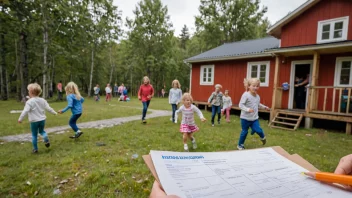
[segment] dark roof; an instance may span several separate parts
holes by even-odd
[[[267,37],[259,39],[252,40],[242,41],[230,43],[226,43],[220,46],[200,54],[185,60],[187,62],[200,62],[213,59],[220,60],[224,59],[228,60],[232,58],[236,59],[242,56],[257,55],[263,54],[266,49],[271,49],[279,47],[280,40],[273,37]]]

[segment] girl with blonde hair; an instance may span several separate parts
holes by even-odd
[[[171,117],[172,122],[175,122],[175,113],[177,109],[177,105],[181,102],[182,94],[181,86],[178,80],[173,80],[172,85],[172,87],[169,92],[169,104],[171,104],[172,108],[172,119]]]
[[[211,95],[208,100],[208,104],[211,104],[212,106],[212,115],[211,122],[213,127],[214,125],[214,123],[215,115],[218,114],[218,124],[220,124],[221,116],[221,108],[223,105],[223,94],[221,91],[222,87],[220,84],[216,84],[215,86],[215,90]]]
[[[194,137],[193,138],[193,133],[199,131],[199,129],[195,123],[194,118],[194,112],[196,112],[200,118],[202,122],[205,122],[206,120],[203,115],[201,111],[195,106],[192,104],[193,100],[192,96],[188,93],[184,93],[186,94],[183,94],[182,99],[183,104],[175,113],[175,123],[177,123],[177,114],[181,112],[182,112],[182,119],[180,127],[180,132],[183,133],[183,139],[184,149],[185,151],[189,151],[187,142],[187,138],[191,140],[193,145],[193,149],[196,149],[197,147],[196,141]]]
[[[69,82],[66,86],[65,89],[66,93],[66,97],[68,104],[64,109],[57,111],[61,114],[65,112],[69,109],[71,109],[72,115],[69,121],[69,124],[75,133],[74,136],[70,136],[70,138],[79,138],[83,133],[77,126],[76,122],[80,117],[82,114],[82,103],[84,102],[84,98],[82,97],[80,93],[77,85],[73,82]]]
[[[239,106],[241,110],[241,116],[240,114],[241,121],[241,125],[242,129],[237,147],[240,151],[241,150],[245,149],[244,145],[248,132],[249,126],[252,130],[251,134],[252,136],[256,132],[259,136],[264,146],[266,143],[266,138],[264,132],[260,126],[259,121],[258,110],[259,108],[263,109],[270,110],[270,108],[260,103],[260,96],[256,93],[259,89],[260,85],[260,80],[256,78],[252,78],[250,79],[244,79],[244,86],[246,90],[243,94],[240,101]]]
[[[143,83],[140,87],[138,92],[138,96],[139,100],[141,100],[143,105],[142,118],[142,123],[146,123],[145,117],[152,97],[154,96],[154,90],[152,86],[151,84],[150,86],[150,79],[146,76],[144,77],[143,78]]]

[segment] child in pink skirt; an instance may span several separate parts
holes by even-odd
[[[202,122],[205,122],[206,120],[203,115],[201,111],[195,106],[192,104],[193,100],[192,96],[188,93],[185,93],[182,97],[182,99],[183,105],[176,111],[175,116],[175,123],[177,123],[177,121],[178,113],[182,112],[182,121],[180,127],[180,132],[183,133],[183,139],[184,149],[185,151],[189,151],[187,142],[187,138],[191,140],[193,145],[193,149],[196,149],[197,147],[196,141],[194,137],[193,138],[193,133],[199,131],[199,129],[195,123],[194,118],[194,112],[196,112],[200,118]]]

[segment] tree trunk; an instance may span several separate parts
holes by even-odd
[[[50,86],[50,90],[53,94],[54,89],[53,91],[53,84],[55,73],[55,56],[52,56],[52,64],[51,68],[52,66],[51,71],[51,77]]]
[[[112,46],[111,44],[110,47],[110,61],[111,69],[109,83],[112,83],[112,77],[114,70],[114,66],[112,62],[112,48],[111,50]]]
[[[95,49],[94,45],[92,49],[91,61],[91,65],[90,78],[88,93],[88,97],[92,96],[91,95],[92,83],[93,74],[94,66],[94,47]]]
[[[43,76],[43,85],[42,83],[43,89],[43,98],[48,98],[48,92],[47,75],[47,67],[48,69],[47,60],[48,40],[48,30],[46,18],[45,11],[46,8],[43,6],[45,6],[45,2],[43,2],[41,11],[42,9],[43,21],[43,30],[44,28],[43,35],[43,43],[44,47],[43,56],[43,72],[42,70]]]
[[[5,37],[4,32],[1,32],[0,39],[0,48],[1,60],[0,64],[1,82],[1,96],[2,100],[7,100],[8,98],[6,88],[6,63],[5,59],[6,55],[5,48]]]
[[[16,77],[16,86],[17,100],[20,101],[21,101],[21,72],[19,65],[18,56],[17,41],[15,38],[15,63],[16,69],[15,67]]]
[[[21,88],[21,96],[20,100],[24,103],[27,95],[27,86],[29,81],[28,78],[28,69],[27,50],[27,36],[25,32],[21,32],[20,35],[20,64],[19,64]]]

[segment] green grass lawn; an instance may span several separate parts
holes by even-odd
[[[154,180],[141,157],[153,150],[183,151],[182,136],[179,132],[179,124],[171,123],[168,116],[148,120],[145,126],[138,121],[126,123],[122,125],[104,129],[86,129],[84,134],[79,140],[75,141],[68,138],[68,134],[49,134],[52,145],[50,149],[46,149],[42,143],[39,144],[39,155],[31,154],[32,147],[31,143],[0,143],[0,197],[25,196],[32,197],[37,190],[39,197],[51,197],[61,181],[67,179],[68,183],[60,185],[61,197],[148,197]],[[347,136],[342,133],[332,133],[317,129],[311,130],[285,131],[267,128],[267,121],[261,121],[261,125],[266,133],[268,142],[264,147],[275,146],[280,146],[290,153],[297,153],[321,170],[326,171],[333,171],[341,157],[351,152],[352,136]],[[230,124],[224,122],[212,128],[210,122],[201,123],[197,117],[198,126],[202,130],[195,134],[198,145],[198,152],[203,152],[234,150],[240,134],[240,118],[232,115]],[[258,136],[248,135],[245,145],[247,149],[262,147]],[[170,109],[166,99],[156,99],[152,100],[150,108],[157,109]],[[105,108],[104,112],[116,111],[101,102],[94,110],[99,111]],[[141,107],[140,102],[136,101],[120,104]],[[63,107],[65,103],[52,103],[52,107]],[[210,121],[210,112],[204,112],[205,117]],[[91,106],[96,105],[87,101],[85,109]],[[16,124],[17,115],[13,119],[5,118]],[[1,129],[6,129],[4,122],[0,122]],[[96,146],[100,142],[104,142],[107,146]],[[132,154],[138,154],[138,159],[132,159]],[[12,101],[7,106],[15,106]],[[26,185],[27,180],[32,185]],[[313,136],[306,136],[309,132]],[[102,116],[115,116],[111,114]],[[141,112],[137,110],[137,114]]]

